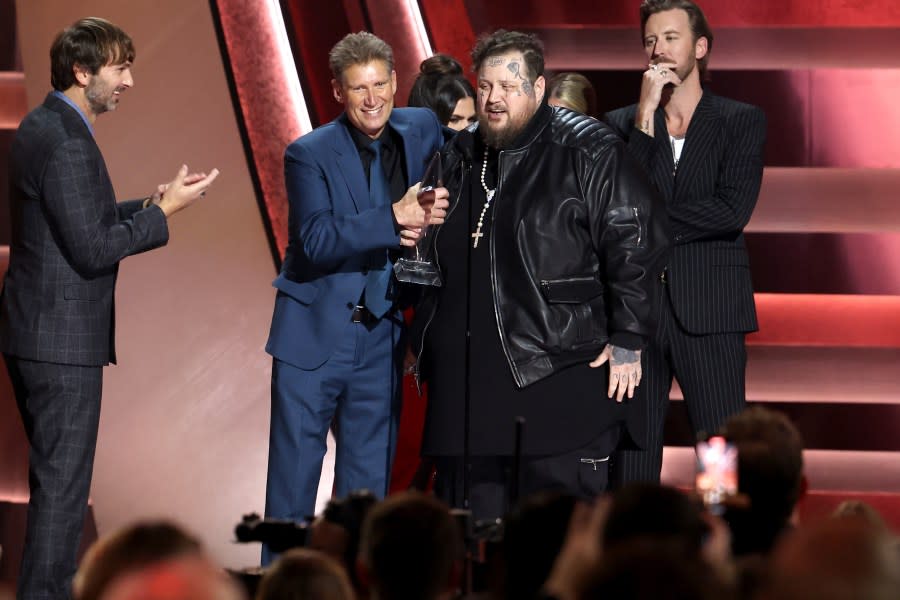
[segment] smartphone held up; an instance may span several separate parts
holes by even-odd
[[[696,447],[697,464],[695,484],[696,491],[701,497],[705,505],[715,514],[721,514],[724,510],[725,501],[737,494],[738,486],[737,470],[738,466],[738,455],[737,448],[723,437],[719,436],[712,436],[708,440],[699,442]]]

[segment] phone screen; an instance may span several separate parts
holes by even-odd
[[[728,442],[722,436],[713,436],[706,441],[698,443],[696,447],[697,465],[695,484],[696,491],[702,498],[705,505],[714,513],[720,513],[724,510],[723,501],[727,498],[737,493],[738,482],[737,477],[738,455],[736,447]]]

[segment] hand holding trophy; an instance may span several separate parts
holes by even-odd
[[[425,226],[420,237],[414,246],[405,247],[403,256],[396,261],[393,267],[397,279],[402,282],[440,287],[442,283],[441,275],[432,258],[433,250],[431,246],[431,226]],[[430,214],[434,200],[434,195],[428,192],[443,186],[441,158],[440,152],[436,152],[430,161],[423,177],[419,193],[420,203],[426,212]]]

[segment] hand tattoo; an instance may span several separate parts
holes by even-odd
[[[612,346],[611,347],[611,357],[610,364],[615,366],[632,363],[639,361],[639,356],[638,351]]]

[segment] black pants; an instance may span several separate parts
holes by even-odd
[[[606,490],[608,482],[608,461],[619,440],[620,430],[618,425],[605,431],[584,447],[559,454],[544,456],[522,456],[519,483],[517,493],[510,489],[513,478],[513,458],[508,456],[471,456],[469,508],[475,521],[488,521],[503,517],[512,507],[511,498],[524,498],[539,491],[553,490],[571,494],[583,499],[590,499]],[[437,473],[434,492],[451,507],[460,508],[464,506],[463,463],[462,457],[440,457],[436,459]]]
[[[26,538],[18,583],[17,600],[60,600],[71,596],[71,581],[76,569],[76,557],[87,509],[99,420],[102,383],[102,367],[86,367],[31,361],[9,356],[4,356],[30,447],[29,458],[30,497],[27,515]]]
[[[697,335],[686,332],[678,322],[673,312],[668,294],[664,294],[660,306],[658,327],[655,338],[643,353],[643,378],[633,402],[645,409],[646,437],[644,450],[621,449],[614,454],[611,474],[613,485],[617,487],[634,481],[659,482],[662,463],[664,428],[673,378],[677,379],[682,390],[694,436],[715,434],[729,417],[742,411],[746,407],[745,390],[745,374],[747,358],[744,333],[732,333]]]

